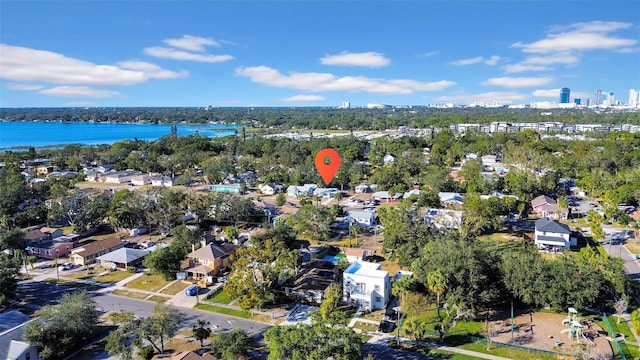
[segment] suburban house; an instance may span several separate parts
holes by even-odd
[[[346,259],[349,263],[353,263],[357,261],[365,261],[367,256],[369,256],[369,255],[371,251],[366,249],[345,247],[340,250],[346,255]]]
[[[131,267],[135,267],[141,264],[144,258],[150,252],[147,250],[128,248],[123,247],[113,251],[97,257],[96,262],[102,267],[116,269],[114,268],[126,269]]]
[[[106,173],[110,171],[115,170],[115,165],[113,164],[105,164],[98,166],[96,169],[97,172],[102,173]]]
[[[421,192],[421,190],[419,189],[415,189],[415,188],[409,191],[404,193],[403,195],[403,199],[407,199],[414,195],[417,196],[419,196]]]
[[[262,194],[269,195],[273,195],[282,192],[284,192],[284,185],[281,183],[271,183],[267,184],[259,184],[258,188]]]
[[[317,187],[315,184],[306,184],[301,186],[291,185],[287,188],[287,195],[290,196],[294,197],[305,196],[313,196],[314,192]]]
[[[151,177],[151,185],[154,186],[161,186],[170,187],[174,186],[175,182],[175,178],[170,176],[166,176],[159,175]]]
[[[320,198],[332,198],[335,194],[339,192],[338,189],[334,188],[316,188],[313,192],[313,196],[316,196]]]
[[[343,273],[343,291],[345,301],[356,305],[361,309],[370,311],[378,309],[384,309],[391,298],[391,284],[388,272],[381,270],[381,265],[377,263],[356,261],[349,266]]]
[[[135,176],[131,178],[131,184],[133,184],[135,186],[141,186],[151,184],[151,176],[144,174],[146,175],[141,175]]]
[[[424,219],[425,223],[429,226],[433,226],[439,229],[443,228],[450,230],[455,229],[459,229],[462,224],[463,220],[463,211],[458,210],[442,209],[428,208],[425,213]]]
[[[94,241],[92,242],[73,249],[70,258],[74,264],[84,266],[95,262],[97,257],[108,253],[123,247],[124,243],[116,236],[102,240]]]
[[[397,162],[397,157],[391,154],[385,154],[382,160],[383,164],[386,165],[393,164]]]
[[[184,270],[188,276],[198,279],[203,277],[216,276],[224,271],[231,263],[231,258],[235,253],[238,246],[225,242],[223,243],[213,243],[207,244],[196,250],[195,250],[188,254],[188,266]]]
[[[29,317],[17,310],[13,310],[0,314],[0,359],[5,360],[35,360],[39,359],[36,345],[31,345],[23,340],[24,327],[29,321]]]
[[[552,219],[568,219],[568,209],[561,209],[558,205],[556,200],[546,195],[541,195],[531,200],[531,205],[533,210],[537,215],[537,216],[542,218],[544,217]]]
[[[68,256],[74,247],[75,241],[79,236],[74,233],[75,237],[64,236],[56,238],[52,240],[38,240],[30,242],[26,249],[32,255],[34,255],[40,258],[51,259]]]
[[[540,218],[535,223],[535,229],[534,240],[535,244],[539,250],[543,250],[560,251],[568,249],[572,246],[577,246],[577,240],[575,237],[571,237],[571,231],[567,225],[558,222],[547,218]]]
[[[233,193],[238,194],[242,193],[240,184],[215,184],[211,186],[211,190],[212,192],[225,193]]]
[[[391,203],[394,202],[398,202],[399,200],[403,195],[404,194],[398,193],[392,195],[387,191],[378,191],[380,192],[375,192],[372,196],[373,199],[382,202],[387,202]]]
[[[371,211],[352,210],[347,212],[347,217],[351,220],[349,221],[354,221],[360,225],[366,227],[372,227],[375,223],[375,213]]]
[[[52,240],[63,235],[63,229],[58,228],[40,227],[42,228],[30,230],[23,235],[23,239],[25,243],[28,243],[36,241]]]
[[[321,303],[324,298],[324,294],[326,290],[339,276],[339,270],[334,262],[323,260],[313,260],[300,266],[299,275],[295,280],[289,281],[285,288],[285,293],[290,296],[312,302]]]
[[[448,207],[457,207],[463,205],[463,199],[462,194],[455,192],[439,192],[438,197],[439,195],[440,202],[443,206]]]
[[[358,193],[368,193],[372,192],[372,188],[369,185],[365,184],[360,184],[355,187],[355,192]]]
[[[107,183],[122,184],[130,182],[132,178],[137,175],[133,172],[129,171],[117,171],[119,172],[110,173],[106,174],[103,178],[104,182]]]

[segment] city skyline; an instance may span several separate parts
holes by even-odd
[[[560,88],[570,88],[570,104],[576,99],[597,101],[596,90],[601,89],[603,100],[611,93],[625,104],[631,89],[640,89],[640,18],[640,1],[593,2],[587,1],[564,2],[534,1],[506,2],[431,2],[237,1],[152,2],[78,1],[25,2],[1,0],[0,21],[0,107],[115,106],[340,106],[345,102],[356,108],[372,103],[402,105],[500,103],[505,105],[560,101]]]

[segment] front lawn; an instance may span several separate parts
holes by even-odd
[[[248,319],[252,317],[251,313],[247,311],[242,310],[238,310],[221,307],[213,305],[200,303],[194,307],[197,309],[212,312],[228,315],[236,317]]]
[[[187,287],[191,285],[190,283],[186,283],[182,281],[176,281],[170,285],[162,290],[160,293],[165,294],[171,295],[175,295],[187,288]]]
[[[142,293],[141,293],[119,289],[115,290],[114,290],[112,294],[115,295],[126,297],[143,300],[148,296],[150,295]]]
[[[119,271],[113,271],[106,274],[101,275],[94,278],[93,281],[103,283],[116,283],[134,275],[135,274],[125,271],[117,270]]]
[[[234,299],[223,290],[218,291],[213,297],[209,298],[210,301],[223,304],[230,304]]]
[[[155,274],[145,273],[144,275],[138,278],[133,280],[124,286],[135,289],[148,291],[155,292],[168,285],[170,282],[165,280],[160,276]]]

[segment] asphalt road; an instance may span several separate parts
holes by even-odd
[[[633,254],[630,253],[628,249],[624,246],[625,240],[625,236],[633,236],[633,232],[613,229],[606,225],[602,226],[606,234],[605,240],[601,243],[603,248],[612,256],[617,256],[623,259],[625,266],[625,270],[631,279],[637,280],[640,279],[640,265]]]

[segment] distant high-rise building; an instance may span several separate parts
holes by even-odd
[[[350,102],[346,101],[342,102],[341,108],[344,109],[349,109],[350,107]]]
[[[594,104],[595,105],[601,105],[602,103],[602,91],[601,89],[597,89],[595,93]]]
[[[581,99],[579,98],[575,98],[574,101],[575,105],[581,105]]]
[[[632,89],[630,89],[629,94],[629,98],[628,105],[631,107],[640,107],[640,90]]]
[[[607,97],[607,102],[608,106],[612,106],[616,105],[616,103],[615,96],[613,92],[610,92]]]
[[[559,103],[569,103],[570,101],[570,89],[568,88],[561,88],[560,92],[560,96]]]

